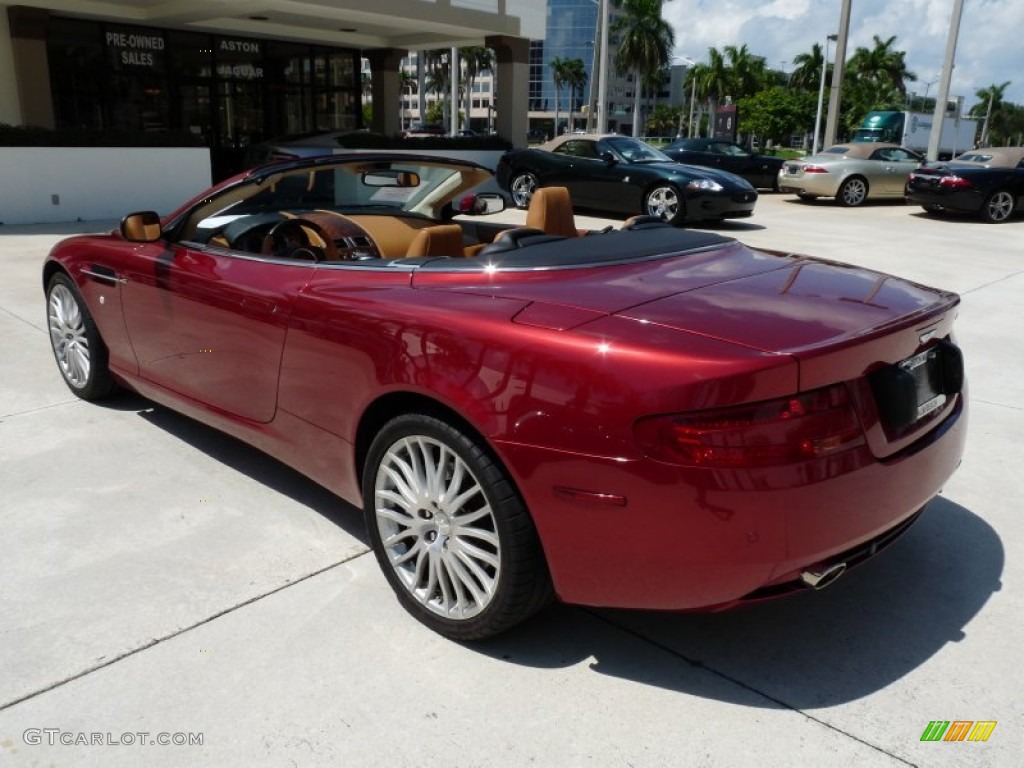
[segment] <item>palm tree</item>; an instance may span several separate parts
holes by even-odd
[[[587,75],[585,65],[582,59],[577,58],[565,61],[564,82],[569,89],[569,129],[573,130],[574,112],[576,103],[587,83]]]
[[[447,98],[451,90],[449,86],[449,61],[447,61],[447,52],[442,50],[427,50],[419,52],[423,59],[423,67],[426,72],[423,85],[423,93],[432,93],[437,96],[441,103],[441,114],[443,115]],[[427,121],[425,113],[421,113],[420,122],[426,123]]]
[[[417,92],[417,77],[404,69],[399,72],[400,84],[400,128],[405,128],[405,95],[410,95]]]
[[[763,57],[752,55],[745,44],[738,48],[734,46],[725,46],[724,50],[728,65],[732,89],[731,95],[734,103],[745,97],[752,96],[759,92],[764,87],[769,76]]]
[[[810,52],[798,54],[793,58],[794,70],[791,74],[789,80],[789,86],[795,89],[815,92],[819,89],[824,53],[822,46],[818,43],[814,43]],[[831,63],[827,69],[831,72]]]
[[[917,76],[906,68],[905,52],[893,50],[892,46],[896,39],[895,35],[884,41],[875,34],[873,48],[858,47],[848,63],[850,75],[861,80],[867,80],[874,84],[879,95],[884,95],[883,100],[893,101],[892,94],[898,94],[898,102],[904,102],[906,95],[906,81],[917,81]]]
[[[994,115],[997,122],[1003,107],[1003,100],[1005,91],[1012,82],[1007,81],[998,86],[994,84],[976,91],[975,96],[980,102],[970,109],[970,113],[974,116],[980,116],[984,113],[984,120],[979,143],[982,147],[989,145],[990,129]]]
[[[708,63],[695,66],[692,72],[697,79],[697,91],[701,98],[706,100],[709,117],[708,133],[709,137],[712,132],[713,117],[720,99],[730,93],[732,79],[729,69],[721,52],[712,46],[708,52]]]
[[[482,74],[493,70],[495,58],[492,50],[482,46],[472,46],[460,49],[460,57],[464,70],[464,80],[465,94],[464,99],[465,111],[463,127],[469,130],[472,101],[472,92],[475,79]]]
[[[621,72],[634,71],[634,98],[633,137],[639,137],[641,128],[640,109],[643,80],[664,67],[669,63],[674,40],[674,30],[661,16],[662,0],[621,0],[623,15],[615,19],[610,28],[621,36],[616,58],[616,66]]]
[[[559,98],[560,92],[566,81],[568,60],[561,57],[554,57],[549,61],[549,66],[552,72],[552,76],[555,94],[555,104],[554,135],[557,136],[559,132]]]

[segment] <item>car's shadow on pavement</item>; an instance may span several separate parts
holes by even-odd
[[[471,648],[511,663],[555,670],[588,662],[595,672],[688,694],[759,707],[811,708],[832,706],[865,697],[911,673],[949,643],[965,639],[965,628],[1000,586],[1005,554],[999,535],[983,519],[951,501],[939,497],[900,542],[824,590],[718,614],[679,614],[588,609],[554,606],[512,632]]]
[[[144,420],[206,454],[215,460],[316,512],[364,544],[370,546],[361,511],[303,475],[265,453],[215,429],[136,395],[128,393],[97,402],[105,407],[121,411],[135,411]]]
[[[693,695],[758,707],[814,708],[832,706],[865,697],[911,673],[949,643],[965,639],[965,628],[1000,587],[1005,557],[1000,536],[981,517],[943,497],[934,500],[916,524],[894,545],[824,590],[721,613],[673,613],[583,608],[556,604],[520,626],[492,640],[465,644],[466,649],[510,663],[554,671],[584,663],[601,674]],[[227,466],[319,513],[364,544],[368,542],[360,511],[294,470],[240,441],[136,395],[126,394],[98,402],[105,407],[131,412]]]

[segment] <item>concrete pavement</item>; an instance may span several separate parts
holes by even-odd
[[[905,538],[882,556],[823,592],[725,614],[675,615],[553,606],[520,628],[488,643],[462,645],[441,640],[398,607],[367,548],[359,512],[280,464],[206,427],[128,394],[99,405],[77,401],[60,381],[47,341],[39,265],[49,246],[70,232],[108,229],[114,222],[0,228],[0,612],[0,766],[590,766],[1019,765],[1024,743],[1024,674],[1016,656],[1024,605],[1024,524],[1016,503],[1023,497],[1024,369],[1020,331],[1024,326],[1024,220],[994,227],[969,220],[930,220],[911,207],[890,203],[849,210],[764,194],[752,219],[713,228],[756,246],[813,254],[886,271],[963,294],[958,334],[966,355],[972,402],[969,444],[962,468]],[[999,723],[986,743],[921,743],[920,736],[931,720],[995,720]],[[601,227],[610,221],[580,216],[583,225]],[[521,211],[501,215],[521,223]]]

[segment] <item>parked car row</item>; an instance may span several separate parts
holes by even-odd
[[[864,142],[834,146],[804,159],[786,161],[779,174],[780,191],[794,193],[804,201],[830,196],[840,205],[850,207],[860,205],[869,199],[904,198],[910,203],[920,205],[930,214],[962,213],[975,214],[990,223],[1002,223],[1024,209],[1024,147],[973,149],[950,161],[928,163],[922,155],[894,144]]]

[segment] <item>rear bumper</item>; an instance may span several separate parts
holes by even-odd
[[[842,180],[835,174],[806,174],[799,176],[780,174],[779,179],[780,190],[784,192],[809,194],[827,197],[834,197]]]
[[[974,192],[954,191],[950,192],[917,190],[908,187],[907,194],[908,203],[916,205],[935,205],[947,210],[971,213],[979,211],[984,201],[982,196]]]
[[[820,478],[810,478],[797,467],[767,470],[697,470],[669,466],[645,459],[624,462],[499,443],[496,447],[516,479],[536,523],[559,598],[567,602],[610,607],[681,610],[710,609],[771,595],[770,587],[789,584],[802,570],[863,546],[909,520],[935,496],[959,464],[966,436],[967,409],[962,396],[955,410],[940,425],[900,454],[878,461],[865,448]],[[584,490],[592,496],[565,498],[563,488]]]

